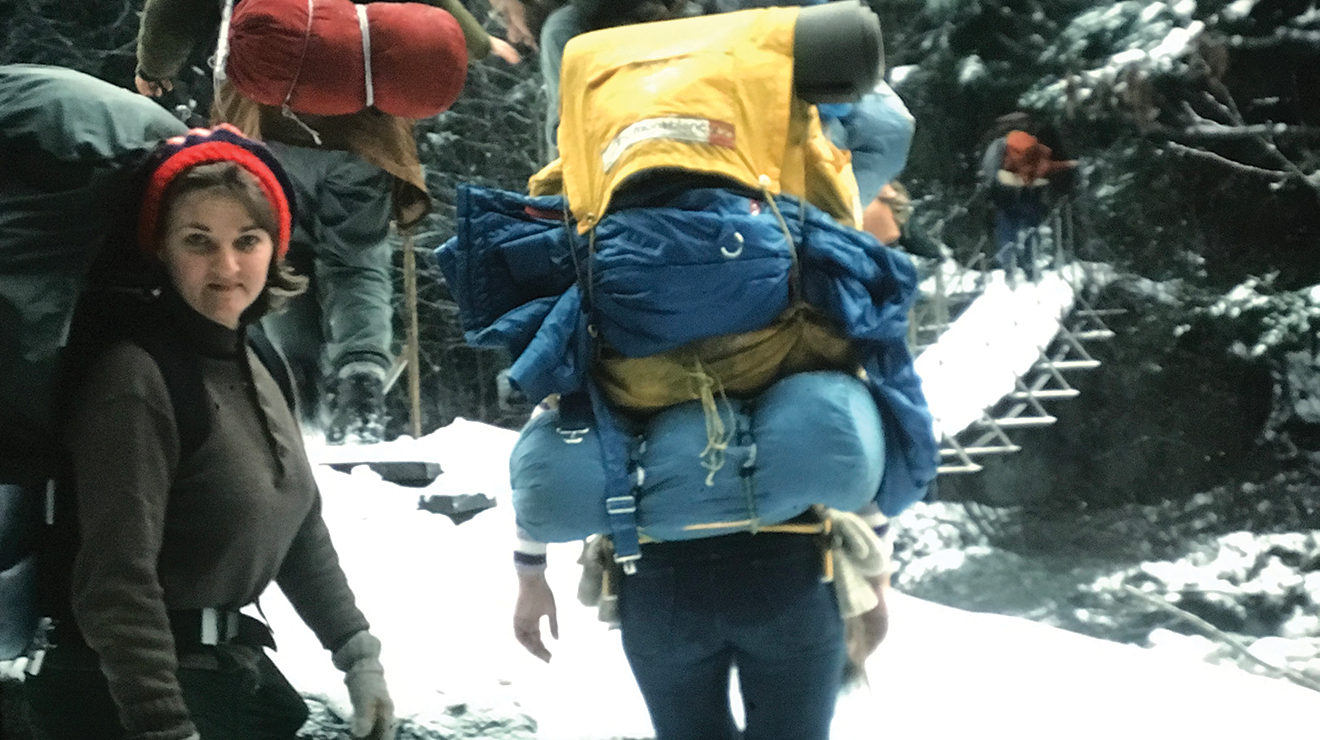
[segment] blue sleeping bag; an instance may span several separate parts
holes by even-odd
[[[707,446],[706,417],[699,402],[682,403],[658,414],[643,426],[632,428],[630,454],[639,532],[655,540],[693,539],[783,522],[817,503],[853,511],[876,497],[884,471],[885,451],[881,420],[872,395],[861,381],[845,373],[824,371],[789,375],[751,401],[718,401],[721,417],[730,437],[722,465],[711,476],[702,454]],[[571,541],[611,531],[605,505],[606,476],[595,429],[562,432],[557,409],[532,419],[523,431],[510,456],[510,473],[517,524],[528,537],[545,542]]]
[[[753,199],[732,195],[713,199],[705,189],[692,189],[670,200],[664,207],[634,208],[606,216],[596,228],[593,264],[595,319],[604,338],[616,350],[629,357],[646,357],[707,337],[753,331],[769,325],[789,304],[789,275],[793,261],[791,245],[776,218]]]

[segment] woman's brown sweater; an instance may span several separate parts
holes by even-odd
[[[67,435],[75,477],[81,545],[73,570],[73,614],[84,637],[97,654],[129,737],[186,738],[194,732],[176,674],[178,659],[167,610],[209,607],[236,609],[253,602],[273,579],[326,648],[332,650],[369,625],[355,603],[320,512],[320,498],[297,424],[272,376],[244,344],[240,334],[202,318],[176,300],[171,315],[173,338],[199,354],[211,429],[197,451],[181,462],[179,434],[163,376],[153,358],[135,344],[119,343],[95,361],[81,383]]]

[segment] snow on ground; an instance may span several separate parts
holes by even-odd
[[[512,639],[511,618],[516,586],[511,560],[513,529],[507,480],[507,457],[516,433],[461,420],[418,441],[407,439],[370,448],[312,448],[313,460],[341,460],[367,454],[374,459],[426,459],[440,462],[446,471],[428,489],[405,489],[384,482],[364,467],[346,475],[318,465],[327,518],[358,600],[383,642],[387,678],[401,714],[444,727],[446,707],[459,704],[495,715],[527,714],[536,719],[541,739],[584,740],[651,736],[647,715],[624,659],[617,634],[596,621],[594,612],[576,603],[576,544],[551,546],[550,578],[559,602],[560,640],[549,643],[555,657],[548,666],[531,657]],[[833,738],[872,740],[882,734],[913,737],[1110,738],[1114,736],[1225,738],[1301,730],[1320,716],[1320,694],[1232,669],[1082,636],[1015,618],[970,613],[894,594],[890,636],[868,665],[873,687],[852,693],[841,702]],[[281,646],[275,658],[297,687],[347,705],[340,674],[276,591],[261,600]],[[500,505],[462,525],[416,508],[419,494],[477,492],[495,496]]]

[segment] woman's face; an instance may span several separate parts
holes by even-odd
[[[238,327],[240,316],[260,295],[265,286],[274,251],[273,239],[267,231],[259,227],[240,201],[220,191],[212,189],[192,192],[181,197],[169,210],[160,256],[175,288],[189,306],[212,321],[232,329]]]

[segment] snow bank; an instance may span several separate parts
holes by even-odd
[[[618,635],[596,621],[594,612],[576,604],[576,545],[552,545],[550,574],[560,609],[560,640],[549,643],[555,657],[548,666],[527,655],[512,637],[511,617],[516,588],[511,562],[512,514],[508,507],[507,458],[515,433],[461,420],[417,442],[406,440],[373,448],[313,449],[315,460],[340,460],[369,452],[375,458],[436,460],[446,472],[428,489],[404,489],[384,482],[363,467],[347,475],[318,466],[327,518],[359,601],[385,645],[383,659],[400,714],[438,728],[450,721],[446,709],[460,705],[495,716],[529,715],[539,723],[538,738],[583,740],[651,736],[650,724],[620,647]],[[890,637],[868,664],[873,685],[843,698],[833,738],[871,740],[882,735],[929,737],[1099,738],[1103,736],[1228,738],[1300,730],[1320,716],[1320,695],[1279,681],[1070,633],[1016,618],[974,614],[894,594]],[[347,697],[328,657],[276,592],[261,600],[281,646],[275,658],[300,690],[324,695],[344,706]],[[501,505],[460,526],[416,508],[419,493],[478,493],[495,496]]]

